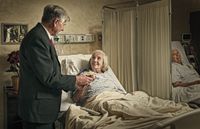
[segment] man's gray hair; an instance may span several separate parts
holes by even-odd
[[[45,7],[43,11],[42,22],[47,23],[51,23],[55,18],[59,18],[59,19],[64,21],[65,20],[69,21],[70,19],[65,10],[61,7],[57,5],[49,5],[45,6]]]

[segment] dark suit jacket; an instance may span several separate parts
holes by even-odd
[[[20,49],[20,77],[19,100],[19,114],[22,119],[28,122],[50,123],[56,120],[59,111],[61,99],[61,90],[70,91],[75,90],[75,83],[76,79],[75,76],[65,75],[61,75],[61,71],[60,66],[54,46],[50,43],[49,38],[46,32],[40,23],[38,23],[26,36],[23,40]]]

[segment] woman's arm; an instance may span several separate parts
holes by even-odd
[[[84,87],[76,89],[77,90],[73,93],[72,98],[72,99],[75,103],[79,103],[81,100],[82,98],[83,100],[86,90],[87,86],[84,86]]]
[[[175,83],[171,83],[173,84],[173,87],[188,87],[193,85],[200,84],[200,80],[197,80],[195,81],[183,83],[182,81],[176,81]]]

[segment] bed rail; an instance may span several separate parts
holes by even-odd
[[[193,126],[193,124],[188,122],[188,121],[184,119],[192,118],[190,119],[197,117],[199,117],[198,119],[200,119],[200,112],[200,108],[198,109],[196,109],[192,111],[178,116],[171,118],[170,118],[157,122],[148,129],[166,129],[164,128],[169,127],[169,129],[179,129],[177,128],[176,127],[176,123],[180,122],[186,124],[188,123],[190,126]],[[195,128],[192,129],[198,129],[199,127]]]

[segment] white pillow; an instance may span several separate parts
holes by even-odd
[[[82,70],[88,67],[89,60],[91,56],[92,55],[86,54],[88,55],[78,54],[76,55],[60,56],[59,55],[59,60],[61,64],[61,73],[65,75],[76,75]]]
[[[172,49],[176,49],[180,52],[183,65],[184,64],[190,64],[185,52],[184,48],[181,43],[180,41],[172,41],[172,47],[171,45]]]
[[[75,54],[77,55],[70,55],[58,56],[58,59],[61,65],[61,73],[64,75],[76,75],[82,70],[85,68],[87,68],[91,55],[87,54],[88,55],[79,54]],[[70,94],[72,93],[63,91],[62,90],[61,103],[60,111],[66,111],[73,102],[71,98],[70,99]]]

